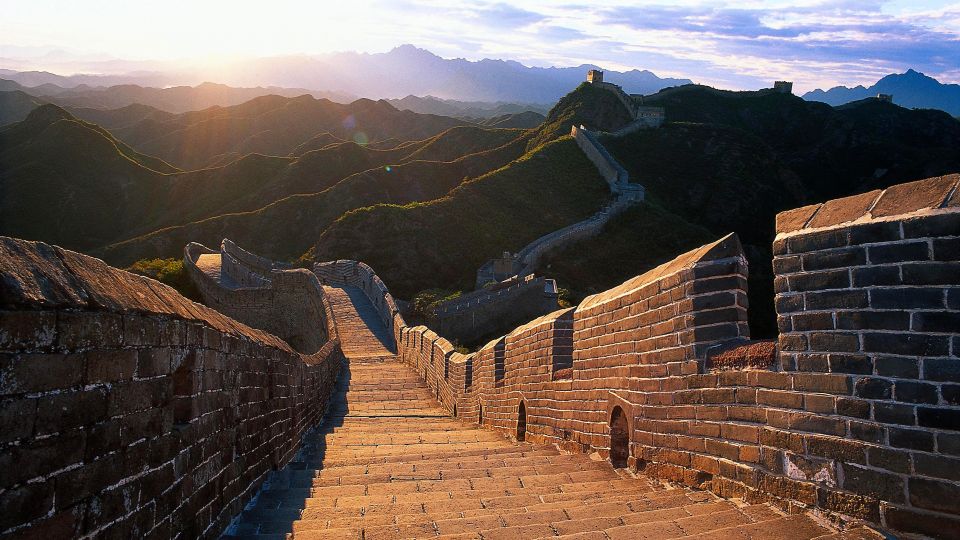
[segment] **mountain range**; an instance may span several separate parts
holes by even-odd
[[[54,242],[124,265],[146,258],[178,256],[190,240],[215,245],[226,236],[266,256],[287,260],[352,258],[369,262],[401,298],[429,288],[469,289],[478,265],[505,250],[515,251],[538,236],[587,217],[603,206],[609,189],[569,135],[571,125],[586,125],[610,133],[630,122],[631,116],[615,94],[584,82],[561,99],[534,129],[497,129],[449,117],[402,111],[385,101],[361,99],[347,105],[310,97],[262,96],[240,105],[174,114],[136,104],[115,111],[36,104],[23,121],[0,128],[0,234]],[[758,337],[774,331],[769,248],[776,211],[898,183],[960,170],[960,121],[941,111],[910,109],[868,98],[836,108],[780,93],[723,91],[699,85],[683,85],[647,96],[647,102],[665,107],[668,121],[662,128],[602,139],[609,150],[647,189],[647,200],[610,224],[597,238],[545,258],[539,272],[555,278],[577,298],[608,287],[710,237],[733,231],[740,233],[751,265],[751,326]]]
[[[855,87],[838,86],[827,90],[818,89],[804,94],[804,99],[826,103],[835,106],[883,94],[892,95],[895,103],[910,108],[940,109],[960,118],[960,84],[944,84],[922,73],[910,69],[904,73],[887,75],[869,87],[859,85]]]
[[[221,65],[214,80],[229,86],[295,88],[329,92],[331,98],[338,96],[399,99],[409,95],[428,96],[464,101],[552,104],[583,80],[586,71],[597,66],[585,65],[573,67],[528,67],[518,62],[493,59],[475,61],[442,58],[424,49],[409,45],[402,45],[384,53],[340,52],[314,56],[289,56],[252,59]],[[124,81],[116,76],[98,78],[86,75],[65,77],[39,72],[19,73],[0,70],[0,77],[30,86],[49,84],[65,87],[109,81],[98,86],[119,84]],[[621,85],[629,92],[647,94],[666,87],[689,83],[687,79],[661,78],[646,70],[631,70],[625,72],[607,71],[607,79]],[[184,67],[182,72],[166,72],[164,77],[149,77],[143,73],[131,74],[131,84],[162,80],[166,82],[149,86],[195,85],[213,77],[210,72],[193,73]]]

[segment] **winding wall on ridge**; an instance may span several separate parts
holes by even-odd
[[[424,326],[408,327],[382,282],[367,265],[348,260],[319,264],[314,268],[322,281],[361,287],[393,326],[399,356],[419,372],[438,398],[453,414],[527,439],[606,456],[626,454],[627,464],[654,476],[753,501],[770,500],[792,511],[815,510],[837,520],[862,519],[896,531],[950,538],[960,529],[960,387],[960,176],[952,174],[781,213],[774,248],[780,338],[778,344],[746,342],[746,262],[735,235],[704,246],[569,309],[543,316],[467,355],[454,352],[449,342]],[[626,416],[626,449],[612,424]]]

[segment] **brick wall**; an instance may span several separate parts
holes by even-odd
[[[778,236],[774,244],[780,355],[783,370],[817,394],[807,394],[802,408],[782,420],[788,423],[800,422],[799,414],[816,415],[806,431],[822,432],[835,450],[813,458],[809,442],[795,453],[827,472],[817,484],[822,497],[838,499],[837,493],[856,493],[867,498],[865,512],[894,529],[940,537],[944,530],[960,531],[960,473],[960,271],[960,176],[952,175],[924,180],[785,212],[778,217]]]
[[[228,240],[224,240],[220,252],[222,273],[226,273],[233,287],[226,287],[197,267],[196,262],[200,255],[218,253],[195,242],[187,245],[184,251],[184,263],[191,280],[199,291],[204,304],[230,317],[278,336],[299,352],[311,354],[320,349],[336,332],[331,308],[315,275],[306,269],[278,269],[269,261],[244,251]]]
[[[304,431],[320,422],[342,358],[337,340],[330,341],[313,355],[301,355],[281,340],[186,299],[161,283],[108,267],[102,261],[40,243],[0,237],[0,426],[0,536],[64,538],[87,536],[135,538],[216,537],[253,494],[270,471],[283,466],[294,454]]]
[[[357,269],[350,277],[383,306],[381,316],[392,321],[400,358],[418,370],[449,411],[516,437],[521,402],[526,412],[525,439],[608,457],[614,444],[610,422],[621,414],[627,418],[627,465],[654,476],[753,501],[771,501],[789,511],[814,510],[835,521],[865,520],[899,532],[955,538],[960,530],[960,402],[957,395],[960,384],[960,177],[954,174],[781,213],[774,250],[780,336],[777,343],[747,341],[747,264],[735,235],[704,246],[569,309],[538,318],[468,355],[449,354],[445,373],[429,360],[448,353],[441,338],[425,327],[408,327],[367,266],[343,261],[328,264]],[[572,366],[564,369],[565,334],[572,325]]]

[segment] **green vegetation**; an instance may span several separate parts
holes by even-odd
[[[183,260],[181,259],[167,258],[169,259],[145,259],[139,260],[125,270],[130,272],[149,277],[174,288],[182,295],[195,301],[200,301],[199,292],[191,281],[185,270]]]
[[[528,145],[528,150],[569,134],[573,125],[583,125],[591,129],[600,129],[606,131],[613,131],[622,127],[631,121],[630,113],[613,93],[583,82],[578,88],[561,99],[550,111],[547,118],[536,131]]]
[[[476,270],[483,262],[505,250],[518,250],[537,237],[590,216],[603,206],[609,195],[606,184],[572,139],[568,136],[538,148],[507,166],[465,183],[438,200],[404,205],[379,205],[350,212],[339,219],[322,234],[312,255],[317,261],[347,258],[365,261],[372,266],[398,296],[408,298],[417,292],[429,288],[472,290]]]
[[[679,254],[717,239],[714,235],[702,227],[691,224],[682,218],[649,203],[644,203],[628,209],[608,222],[599,236],[574,243],[559,251],[548,255],[541,263],[539,271],[545,276],[555,278],[560,286],[560,300],[576,306],[586,296],[600,292],[620,284],[627,279],[674,258]]]
[[[463,291],[455,291],[437,288],[424,290],[414,295],[410,303],[410,312],[412,321],[426,321],[432,310],[440,304],[460,297]]]

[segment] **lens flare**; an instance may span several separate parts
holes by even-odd
[[[353,137],[354,142],[362,146],[367,145],[369,141],[367,135],[362,131],[356,133]]]

